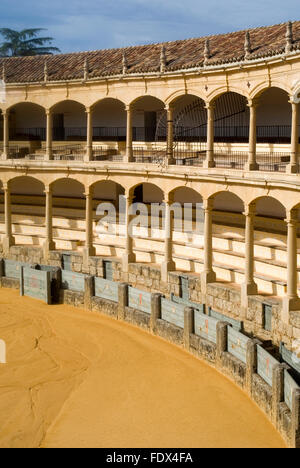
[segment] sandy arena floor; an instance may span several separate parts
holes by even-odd
[[[181,447],[285,447],[284,442],[256,405],[252,403],[242,391],[213,369],[172,345],[130,326],[103,316],[64,306],[46,306],[38,301],[20,297],[16,291],[0,289],[0,338],[6,341],[8,349],[7,358],[8,363],[0,366],[0,447]]]

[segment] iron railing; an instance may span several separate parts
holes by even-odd
[[[166,158],[166,148],[160,148],[146,149],[142,147],[135,147],[133,150],[133,155],[135,162],[140,163],[146,163],[163,164]]]
[[[53,159],[57,161],[58,160],[63,161],[67,160],[74,161],[83,161],[85,153],[86,153],[86,147],[85,145],[81,145],[77,144],[79,145],[62,146],[58,147],[54,147],[52,151],[53,157]]]
[[[259,167],[259,171],[272,172],[286,172],[286,168],[290,161],[290,153],[278,153],[270,152],[268,153],[258,153],[256,159]]]

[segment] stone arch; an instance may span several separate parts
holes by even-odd
[[[156,185],[152,183],[146,182],[141,182],[143,183],[138,183],[133,186],[129,189],[129,196],[133,197],[135,202],[150,203],[161,203],[164,199],[164,193],[162,189]]]
[[[21,195],[44,195],[45,186],[42,181],[32,176],[19,176],[11,178],[8,182],[12,195],[16,194]]]
[[[125,194],[125,188],[120,184],[116,182],[109,180],[101,180],[95,182],[89,187],[92,192],[93,198],[95,200],[105,200],[117,202],[119,196]]]
[[[192,203],[194,204],[199,203],[203,203],[203,198],[201,194],[199,192],[192,188],[183,186],[179,186],[170,191],[168,195],[175,203],[182,203],[180,204],[188,203]]]
[[[182,89],[177,91],[176,91],[169,95],[165,101],[165,105],[168,106],[173,106],[173,104],[175,104],[177,100],[187,95],[191,95],[197,97],[205,102],[207,98],[206,94],[201,92],[201,91],[193,89]]]
[[[250,99],[256,99],[260,97],[266,91],[271,88],[277,88],[281,90],[281,91],[285,91],[288,95],[291,94],[291,88],[287,86],[283,83],[275,80],[273,78],[272,83],[271,85],[269,81],[267,82],[265,81],[259,84],[253,88],[250,94]]]
[[[245,209],[245,205],[243,200],[236,194],[230,191],[220,191],[210,196],[210,200],[213,200],[213,210],[221,212],[229,212],[243,214]]]
[[[30,101],[22,101],[10,106],[8,109],[9,113],[8,117],[9,121],[9,132],[10,140],[46,140],[46,115],[45,108],[40,104]]]
[[[256,216],[260,216],[268,218],[276,218],[282,220],[284,220],[286,216],[286,209],[284,205],[279,201],[275,198],[271,196],[261,196],[252,200],[250,204],[255,207],[256,211]]]
[[[235,86],[223,86],[213,90],[212,92],[207,95],[206,101],[213,103],[219,98],[223,95],[229,93],[233,93],[238,94],[242,96],[247,99],[249,98],[249,94],[243,89],[239,87]]]
[[[91,106],[93,111],[92,115],[93,129],[93,139],[101,141],[125,141],[126,137],[126,132],[127,116],[125,103],[120,99],[112,97],[106,97],[97,101]]]

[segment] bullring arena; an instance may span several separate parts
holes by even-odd
[[[223,383],[227,393],[231,384],[237,402],[245,397],[227,378],[234,381],[263,411],[289,447],[300,447],[300,303],[299,176],[300,21],[204,38],[119,49],[58,55],[0,59],[2,73],[1,134],[0,186],[1,277],[2,287],[20,289],[21,293],[51,302],[84,308],[90,311],[92,322],[97,311],[139,327],[178,346],[224,374]],[[176,349],[161,350],[162,342],[145,336],[145,346],[160,352],[182,353]],[[177,211],[185,206],[188,211],[187,229],[181,229]],[[272,427],[265,427],[276,446],[283,443]],[[47,444],[59,445],[56,438],[58,417]],[[193,367],[206,365],[183,353]],[[119,335],[122,331],[121,324],[110,322],[102,327],[116,327]],[[260,434],[250,445],[267,444]],[[11,292],[3,289],[0,296],[15,300]],[[136,333],[126,323],[123,331],[126,336]],[[262,426],[270,424],[258,411]],[[215,443],[222,446],[219,433]],[[153,206],[161,208],[154,215]],[[198,440],[203,445],[214,442]]]

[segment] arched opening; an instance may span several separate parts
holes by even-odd
[[[174,110],[173,117],[174,147],[174,157],[178,165],[198,165],[202,164],[206,153],[207,129],[207,111],[205,107],[205,102],[199,97],[192,95],[185,95],[177,98],[171,105]]]
[[[72,100],[66,100],[56,104],[52,109],[53,115],[52,119],[53,129],[53,141],[58,142],[72,142],[85,141],[87,136],[86,123],[86,114],[84,105]]]
[[[221,95],[214,100],[214,158],[216,167],[242,169],[246,163],[248,158],[249,126],[249,112],[248,103],[246,97],[235,92],[228,92]]]
[[[44,192],[45,188],[43,183],[36,179],[28,176],[23,176],[10,180],[9,185],[11,196],[11,208],[13,233],[16,245],[26,245],[41,246],[45,235],[45,194]]]
[[[51,185],[52,189],[53,222],[53,237],[56,242],[56,248],[59,250],[81,250],[85,243],[86,217],[86,209],[85,188],[81,183],[73,179],[68,179],[64,178],[56,181]]]
[[[124,103],[116,99],[110,98],[106,98],[93,105],[93,141],[116,142],[126,141],[126,124],[127,120],[125,107]]]
[[[126,201],[124,195],[126,190],[119,184],[112,181],[99,181],[92,185],[91,190],[93,201],[93,244],[96,249],[96,254],[113,258],[121,258],[123,251],[123,239],[125,235],[125,219]]]

